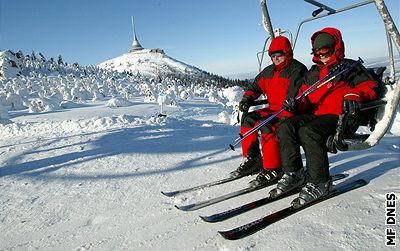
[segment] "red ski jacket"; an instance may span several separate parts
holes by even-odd
[[[269,109],[271,113],[276,113],[282,108],[282,104],[286,99],[294,97],[297,93],[301,84],[300,81],[308,69],[301,63],[293,58],[293,52],[289,40],[283,36],[279,36],[272,41],[268,52],[281,51],[286,55],[286,61],[276,66],[273,64],[268,66],[261,72],[257,75],[253,83],[247,89],[243,96],[251,96],[255,100],[260,97],[264,93],[267,97],[269,105]],[[277,117],[279,118],[283,116],[288,117],[293,116],[289,111],[284,111]]]
[[[331,114],[340,115],[342,112],[342,105],[343,99],[350,99],[360,101],[367,101],[377,99],[376,90],[377,86],[373,78],[363,66],[360,64],[351,70],[327,83],[320,88],[310,94],[301,100],[299,107],[310,110],[312,114],[317,115]],[[354,60],[349,59],[345,59],[344,49],[344,45],[340,31],[334,28],[324,28],[324,29],[313,34],[311,38],[312,45],[317,35],[323,32],[328,33],[334,37],[336,41],[336,43],[333,54],[325,66],[315,55],[312,60],[317,64],[312,66],[305,76],[305,83],[300,88],[300,93],[304,92],[307,88],[322,78],[333,68],[343,61],[345,67],[355,62]]]

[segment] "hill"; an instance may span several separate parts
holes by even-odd
[[[96,66],[81,66],[77,63],[70,64],[63,61],[62,57],[46,59],[44,54],[33,52],[29,55],[25,55],[21,52],[5,51],[0,53],[0,118],[8,118],[8,112],[27,109],[29,113],[56,111],[76,107],[87,102],[115,99],[109,102],[111,106],[121,106],[130,105],[129,100],[136,97],[142,97],[143,102],[156,102],[160,93],[166,96],[165,104],[176,106],[180,100],[189,100],[195,97],[203,97],[212,102],[223,103],[226,109],[224,117],[228,117],[241,95],[233,94],[229,91],[224,95],[225,87],[233,86],[234,93],[242,93],[242,88],[236,86],[239,82],[232,81],[203,71],[175,60],[161,53],[144,50],[140,53],[131,53],[117,58],[105,64],[104,68]],[[136,73],[134,74],[129,70],[128,66],[132,67],[135,65]],[[112,66],[112,62],[121,65],[117,70]]]

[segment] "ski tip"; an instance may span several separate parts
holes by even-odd
[[[224,238],[228,240],[237,240],[236,235],[232,234],[231,231],[218,231],[219,234]]]
[[[167,192],[161,191],[161,195],[162,194],[168,197],[172,197],[176,195],[177,194],[179,193],[175,192]]]
[[[364,179],[360,179],[356,181],[360,186],[363,186],[368,184],[370,182],[368,180]]]
[[[217,221],[213,221],[212,218],[211,218],[207,216],[198,216],[204,221],[210,223],[214,223]]]
[[[350,175],[347,173],[338,173],[340,174],[336,174],[332,175],[332,177],[334,181],[337,180],[343,179],[348,177]]]
[[[174,205],[175,207],[176,208],[182,211],[192,211],[193,209],[191,208],[194,208],[190,205],[182,206]]]

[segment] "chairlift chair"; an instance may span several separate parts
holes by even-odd
[[[392,41],[400,54],[400,35],[386,6],[384,0],[368,0],[339,9],[335,9],[317,1],[311,0],[304,0],[304,1],[317,7],[317,9],[311,13],[311,17],[301,21],[299,24],[293,42],[291,32],[287,30],[273,29],[272,23],[269,14],[266,0],[260,0],[263,17],[263,24],[264,28],[269,34],[264,44],[262,51],[257,54],[259,65],[259,70],[261,70],[267,42],[272,40],[276,35],[280,35],[284,32],[289,33],[292,44],[294,50],[299,33],[302,25],[311,21],[322,18],[370,4],[375,4],[378,12],[382,19],[386,29],[389,60],[389,73],[388,77],[384,78],[384,73],[387,67],[381,67],[373,69],[368,69],[378,84],[378,99],[371,102],[366,102],[362,104],[362,110],[365,114],[362,121],[359,121],[359,125],[369,127],[371,134],[357,134],[356,131],[347,124],[348,118],[346,114],[342,114],[339,118],[337,129],[335,135],[331,135],[328,140],[327,145],[329,151],[336,154],[337,150],[343,151],[366,149],[375,146],[386,133],[394,120],[399,102],[400,94],[400,78],[395,75],[396,71],[394,63]]]

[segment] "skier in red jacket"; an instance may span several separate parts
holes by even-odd
[[[266,94],[269,106],[260,110],[253,111],[242,117],[240,132],[243,135],[269,116],[280,110],[284,101],[295,96],[300,85],[299,81],[308,69],[301,63],[293,58],[293,52],[289,40],[283,36],[277,36],[271,43],[268,52],[273,64],[269,65],[261,72],[257,75],[254,81],[245,92],[239,106],[239,110],[247,113],[254,100],[258,99],[262,94]],[[282,119],[292,116],[292,112],[284,111],[269,123],[260,128],[261,134],[261,152],[258,139],[258,132],[254,133],[242,140],[242,152],[244,159],[240,166],[235,171],[231,173],[232,176],[247,175],[260,172],[253,183],[257,184],[275,181],[281,177],[283,173],[281,165],[278,142],[275,135],[276,128]]]
[[[277,130],[277,136],[279,140],[282,165],[285,174],[278,182],[277,187],[270,192],[271,197],[302,187],[298,197],[291,204],[301,206],[328,194],[332,184],[329,174],[329,164],[326,143],[329,136],[335,134],[339,115],[343,112],[348,112],[355,120],[359,112],[360,102],[369,101],[376,99],[376,90],[377,86],[373,78],[362,65],[358,65],[343,75],[334,79],[327,83],[298,102],[291,98],[284,102],[283,109],[291,111],[302,110],[303,114],[292,117],[281,124]],[[334,28],[325,28],[315,33],[311,36],[313,60],[314,64],[305,76],[304,83],[300,88],[300,93],[323,77],[333,68],[343,62],[343,68],[355,63],[355,60],[345,59],[345,50],[340,31]],[[300,150],[301,145],[305,153],[308,171],[304,171]],[[306,108],[308,113],[304,113]]]

